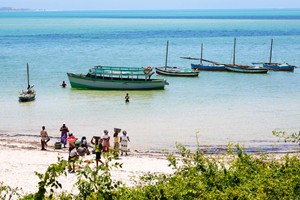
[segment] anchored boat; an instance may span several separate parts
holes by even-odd
[[[20,102],[26,102],[35,100],[36,93],[34,89],[33,90],[33,86],[30,86],[29,79],[29,66],[27,62],[27,84],[28,82],[27,90],[20,92],[18,97]]]
[[[234,65],[226,64],[225,66],[227,70],[234,72],[247,73],[267,73],[268,71],[268,69],[265,69],[261,67],[257,67],[244,65]]]
[[[195,77],[199,75],[199,72],[196,72],[192,70],[187,68],[185,69],[180,69],[176,67],[156,67],[155,70],[156,68],[156,73],[162,75],[173,76],[190,77]]]
[[[228,71],[225,67],[224,65],[220,64],[219,65],[215,64],[197,64],[191,63],[191,67],[193,70],[202,71],[212,71],[221,72]]]
[[[223,64],[208,60],[204,59],[203,58],[203,44],[201,44],[201,53],[200,58],[185,57],[181,57],[181,58],[191,60],[200,60],[200,63],[198,64],[191,63],[191,68],[196,71],[219,71],[223,72],[224,71],[228,71]],[[209,64],[204,64],[203,61],[207,63],[211,63]]]
[[[163,67],[155,67],[156,71],[157,74],[171,76],[191,77],[196,77],[200,74],[199,73],[198,71],[193,71],[192,69],[188,68],[184,68],[174,67],[168,66],[168,51],[169,41],[167,41],[166,52],[165,66]]]
[[[267,73],[268,71],[269,70],[263,67],[257,66],[252,66],[236,64],[235,61],[235,56],[236,42],[236,38],[234,38],[234,43],[233,60],[233,64],[224,64],[226,69],[233,72],[248,73]]]
[[[268,71],[268,69],[264,67],[257,66],[253,66],[236,64],[235,61],[236,37],[235,39],[234,37],[234,46],[233,59],[233,63],[231,64],[221,63],[205,59],[202,58],[203,46],[202,44],[201,47],[201,56],[200,58],[184,57],[180,57],[184,59],[195,60],[200,60],[200,64],[191,64],[192,69],[202,71],[200,70],[207,71],[229,71],[233,72],[250,73],[267,73]],[[205,65],[201,62],[203,61],[209,63],[213,64],[211,65]]]
[[[269,62],[265,62],[253,63],[254,64],[262,64],[263,66],[264,67],[270,70],[276,71],[280,71],[293,72],[296,67],[297,66],[291,65],[285,62],[283,63],[276,63],[272,62],[272,57],[273,43],[273,39],[271,39],[270,52],[269,58]]]
[[[139,68],[127,67],[121,67],[103,66],[99,65],[89,70],[88,74],[81,74],[67,73],[70,83],[72,88],[93,89],[102,90],[142,90],[163,89],[169,83],[164,79],[154,79],[150,77],[155,73],[152,71],[152,67],[143,67]]]

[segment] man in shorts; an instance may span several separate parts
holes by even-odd
[[[45,126],[42,126],[42,129],[40,133],[41,139],[41,148],[42,146],[41,150],[46,150],[45,147],[46,145],[47,147],[47,143],[50,139],[48,135],[46,129],[45,131]]]

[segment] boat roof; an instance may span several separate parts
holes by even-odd
[[[144,73],[145,68],[143,67],[121,67],[109,66],[105,66],[97,65],[99,66],[95,66],[92,70],[91,68],[90,73],[95,74],[102,74],[119,75],[145,75],[145,71]]]

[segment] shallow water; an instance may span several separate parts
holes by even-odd
[[[230,142],[243,144],[250,149],[261,148],[271,150],[276,140],[272,134],[272,130],[283,130],[291,132],[300,130],[300,87],[300,70],[296,69],[295,73],[273,72],[266,74],[244,74],[220,72],[201,72],[198,78],[180,78],[155,76],[161,78],[166,78],[170,85],[163,90],[147,91],[129,91],[130,103],[124,104],[124,98],[127,91],[100,91],[78,90],[60,87],[61,82],[67,79],[66,72],[86,73],[88,69],[98,64],[116,66],[155,66],[164,65],[166,40],[170,40],[169,53],[169,64],[173,66],[190,66],[190,61],[178,58],[182,56],[199,57],[200,44],[204,42],[204,58],[223,62],[231,62],[232,58],[233,37],[237,37],[237,63],[249,64],[255,62],[268,60],[270,38],[274,38],[273,57],[275,62],[285,61],[300,66],[300,10],[268,10],[265,15],[260,11],[234,11],[222,12],[178,11],[141,13],[133,11],[124,13],[112,12],[18,12],[0,13],[0,69],[2,92],[0,99],[0,134],[38,134],[43,124],[51,136],[59,136],[59,129],[64,121],[77,137],[99,135],[107,128],[111,134],[115,126],[127,130],[132,141],[131,148],[156,151],[164,149],[174,149],[176,141],[193,148],[197,145],[196,134],[200,145],[224,146]],[[37,92],[36,101],[27,103],[18,103],[18,92],[26,88],[26,62],[30,65],[30,80]],[[294,148],[281,145],[278,149]]]

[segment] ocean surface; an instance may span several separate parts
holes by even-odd
[[[176,143],[181,143],[191,148],[195,148],[198,142],[201,147],[221,148],[230,143],[243,145],[250,151],[282,151],[299,149],[299,145],[276,143],[277,138],[272,135],[273,130],[290,132],[300,132],[300,69],[296,69],[294,73],[280,72],[270,72],[266,74],[246,74],[219,72],[201,72],[198,78],[186,78],[155,76],[167,79],[169,85],[163,90],[147,91],[97,91],[71,89],[66,72],[85,73],[95,65],[142,67],[140,66],[164,66],[166,42],[169,39],[169,65],[190,67],[191,61],[179,58],[183,56],[199,57],[201,43],[204,44],[204,58],[221,62],[232,62],[233,46],[233,38],[237,37],[236,63],[247,64],[269,60],[270,39],[274,39],[273,62],[285,62],[300,66],[300,9],[289,10],[187,10],[155,11],[114,11],[24,12],[0,12],[0,84],[2,88],[0,98],[0,135],[22,136],[37,135],[44,124],[50,135],[55,137],[60,135],[59,128],[65,122],[73,134],[79,138],[84,135],[89,139],[94,135],[102,135],[105,128],[112,134],[114,126],[126,130],[131,139],[130,150],[151,151],[174,150]],[[18,93],[26,88],[26,62],[30,67],[30,81],[37,93],[36,101],[27,103],[18,103]],[[130,96],[130,103],[125,105],[124,98],[127,92]],[[59,86],[64,79],[68,84],[67,89]]]

